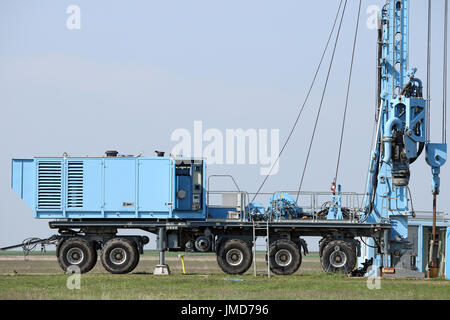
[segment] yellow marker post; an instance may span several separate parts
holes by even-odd
[[[184,255],[180,255],[182,254],[178,255],[179,258],[181,258],[182,266],[183,274],[186,274],[186,272],[184,260]]]

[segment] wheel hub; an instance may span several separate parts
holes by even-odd
[[[111,249],[110,258],[111,262],[116,265],[120,265],[124,263],[127,257],[126,251],[121,248],[116,248],[112,250]]]
[[[280,266],[285,267],[290,265],[292,261],[292,255],[288,250],[284,249],[280,250],[275,254],[275,262]]]
[[[243,260],[243,253],[238,249],[232,249],[228,251],[226,255],[226,259],[227,263],[233,266],[236,266],[241,264]]]
[[[68,262],[73,265],[77,265],[81,263],[84,259],[84,255],[81,249],[79,248],[72,248],[67,252],[66,257]]]
[[[340,268],[344,266],[346,264],[347,260],[347,255],[342,251],[341,250],[339,246],[336,246],[334,250],[331,254],[329,259],[332,266],[336,268]]]

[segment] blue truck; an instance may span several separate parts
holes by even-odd
[[[28,159],[12,159],[11,187],[32,209],[36,219],[50,219],[49,227],[58,230],[58,234],[47,239],[35,240],[36,243],[54,243],[59,264],[65,272],[76,266],[83,273],[91,270],[96,265],[100,251],[100,260],[104,268],[111,273],[129,273],[137,266],[145,244],[149,242],[149,237],[138,235],[119,235],[122,230],[144,230],[157,236],[157,248],[160,252],[160,261],[154,270],[155,274],[166,274],[171,271],[165,261],[165,251],[216,253],[218,265],[227,274],[242,274],[249,270],[256,256],[256,241],[258,237],[265,237],[268,272],[280,275],[288,275],[296,272],[301,266],[302,256],[308,253],[306,241],[301,237],[320,236],[319,248],[322,267],[325,272],[340,272],[356,275],[364,275],[373,261],[369,261],[371,246],[366,246],[366,241],[372,240],[382,250],[383,241],[392,232],[392,225],[387,222],[361,222],[360,201],[356,200],[353,205],[341,200],[314,206],[310,204],[318,201],[320,195],[316,193],[306,194],[314,200],[307,204],[302,197],[302,206],[298,205],[294,197],[288,192],[275,192],[269,198],[267,205],[249,201],[249,194],[238,187],[231,191],[210,191],[210,181],[216,176],[207,177],[206,159],[156,156],[150,157],[123,155],[108,150],[102,157],[47,157]],[[415,231],[416,221],[410,218],[410,240],[415,247],[402,257],[403,266],[397,270],[397,275],[403,273],[409,276],[425,276],[428,247],[431,225],[425,226],[420,234]],[[441,262],[450,246],[450,229],[447,221],[442,219],[437,222],[438,234],[442,235]],[[338,198],[358,195],[341,193],[339,188]],[[330,213],[341,212],[341,219]],[[328,198],[332,192],[321,194]],[[218,195],[220,201],[210,200]]]
[[[135,235],[119,236],[119,231],[125,229],[141,229],[157,235],[157,246],[161,253],[160,262],[155,272],[167,272],[164,256],[165,250],[178,251],[216,252],[219,265],[224,272],[231,274],[242,274],[251,267],[254,256],[252,249],[258,236],[268,236],[270,271],[276,274],[292,274],[300,268],[302,255],[308,253],[307,245],[302,236],[322,236],[321,255],[333,257],[324,260],[323,266],[326,271],[355,271],[360,244],[356,237],[379,237],[391,227],[386,223],[357,223],[353,220],[327,220],[329,208],[320,210],[300,208],[288,192],[275,192],[266,207],[258,203],[249,203],[248,193],[238,190],[221,193],[222,201],[221,205],[211,205],[208,200],[214,193],[207,189],[206,159],[161,156],[149,157],[121,155],[117,152],[107,151],[103,157],[48,157],[12,160],[12,187],[34,212],[34,217],[38,219],[52,219],[50,227],[58,230],[58,235],[51,239],[56,241],[58,262],[65,271],[71,266],[78,266],[81,272],[89,272],[97,262],[97,251],[101,250],[100,260],[107,271],[114,273],[128,273],[136,267],[148,237]],[[337,254],[336,245],[341,249],[342,255]]]

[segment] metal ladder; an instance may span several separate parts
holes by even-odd
[[[270,268],[269,253],[269,221],[268,219],[264,225],[255,221],[253,221],[253,257],[254,275],[256,278],[257,274],[257,263],[256,256],[257,248],[257,244],[256,240],[257,240],[256,230],[265,230],[266,232],[266,238],[267,236],[265,247],[264,245],[265,251],[266,260],[267,268],[267,275],[269,279],[271,276]]]

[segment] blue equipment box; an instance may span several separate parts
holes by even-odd
[[[134,157],[115,156],[96,158],[50,158],[12,159],[12,187],[34,212],[34,218],[99,218],[202,219],[206,219],[205,189],[206,165],[203,159],[157,157]]]

